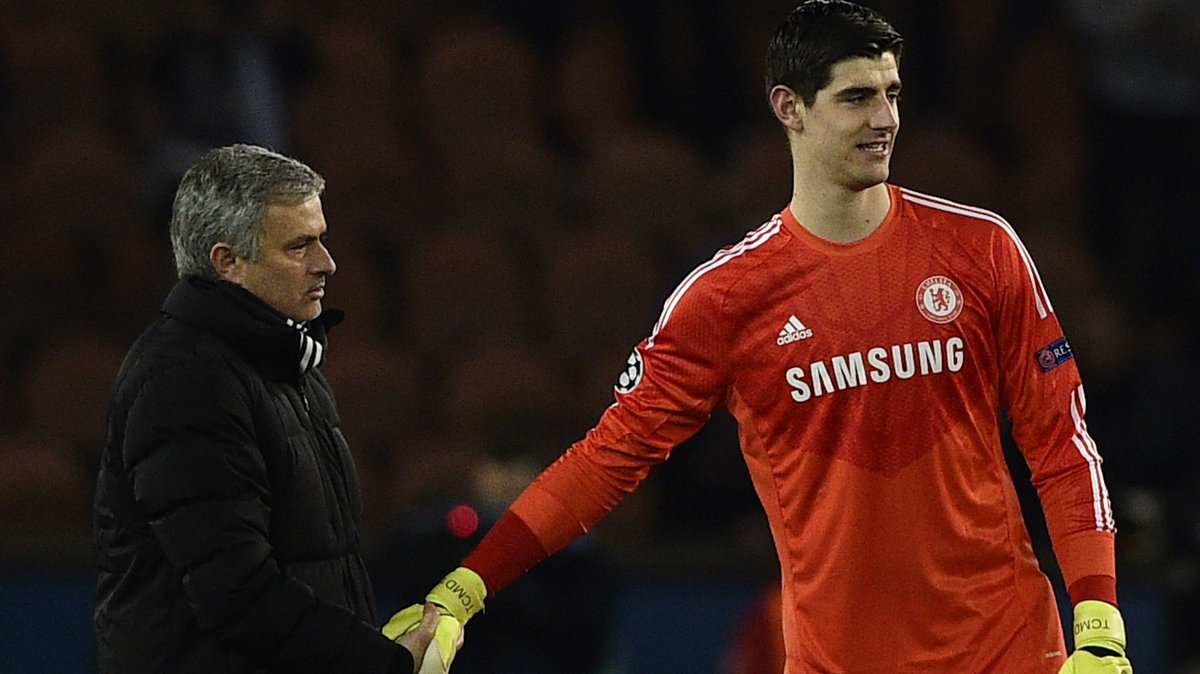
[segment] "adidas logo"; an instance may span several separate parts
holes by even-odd
[[[776,343],[781,346],[811,337],[813,333],[811,329],[807,328],[795,315],[791,315],[780,332]]]

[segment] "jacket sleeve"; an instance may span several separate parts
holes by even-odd
[[[344,608],[320,601],[310,587],[284,574],[273,558],[269,535],[271,491],[263,455],[254,439],[249,391],[217,357],[199,357],[158,374],[143,387],[131,408],[124,444],[124,462],[130,472],[136,503],[144,512],[167,560],[181,575],[184,592],[201,630],[213,632],[223,644],[262,664],[298,672],[413,672],[412,655]]]
[[[1014,438],[1027,462],[1041,502],[1058,563],[1073,601],[1099,599],[1115,603],[1114,519],[1097,446],[1086,427],[1086,397],[1074,356],[1029,254],[1015,235],[998,236],[994,250],[1000,298],[996,323],[1000,345],[1002,401],[1011,418]]]

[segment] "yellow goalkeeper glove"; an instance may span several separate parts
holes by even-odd
[[[417,664],[416,674],[444,674],[449,671],[450,665],[464,641],[464,629],[457,619],[451,616],[440,615],[438,619],[433,637],[423,657]],[[423,615],[424,605],[412,605],[395,614],[384,627],[382,631],[385,636],[394,640],[419,628]]]
[[[1123,620],[1117,608],[1105,602],[1086,599],[1075,606],[1073,625],[1075,650],[1060,669],[1059,674],[1133,674],[1132,665],[1125,656],[1126,637]]]
[[[444,669],[448,670],[450,663],[461,644],[463,629],[470,618],[483,609],[486,596],[486,586],[478,574],[464,567],[459,567],[445,576],[426,596],[426,602],[435,605],[442,616],[438,623],[434,641],[437,645]],[[423,611],[423,605],[412,605],[395,614],[383,627],[383,634],[392,640],[415,629],[420,623]],[[424,662],[429,663],[429,650]],[[425,664],[420,671],[425,673]]]

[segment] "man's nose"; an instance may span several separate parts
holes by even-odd
[[[329,250],[322,243],[318,243],[318,255],[313,272],[328,275],[332,275],[336,272],[337,266]]]
[[[894,129],[898,126],[899,120],[899,114],[895,102],[885,97],[872,113],[871,120],[872,128],[879,129]]]

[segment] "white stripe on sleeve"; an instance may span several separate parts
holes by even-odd
[[[1111,508],[1111,504],[1101,468],[1102,460],[1098,452],[1094,441],[1088,433],[1084,416],[1086,401],[1082,385],[1072,392],[1071,403],[1071,414],[1076,429],[1072,441],[1087,463],[1091,483],[1093,511],[1096,529],[1102,531],[1116,531]]]
[[[665,301],[663,310],[647,342],[646,349],[653,348],[656,337],[669,321],[671,316],[682,297],[700,277],[764,243],[780,230],[783,219],[778,214],[770,220],[751,232],[740,242],[729,248],[718,251],[713,258],[694,269],[680,284]]]

